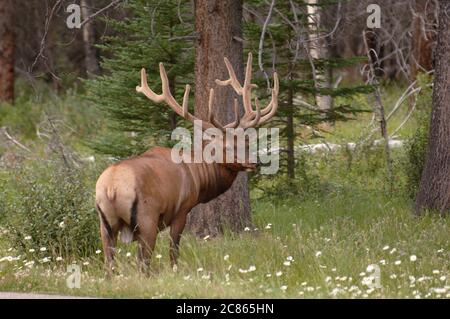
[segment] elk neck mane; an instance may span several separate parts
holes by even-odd
[[[195,187],[198,193],[198,200],[203,203],[207,202],[223,193],[230,188],[237,176],[238,172],[230,169],[218,163],[207,163],[204,162],[200,163],[190,163],[184,164],[188,167],[195,185]]]

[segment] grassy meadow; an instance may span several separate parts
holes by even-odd
[[[105,278],[101,247],[97,232],[97,219],[93,206],[93,187],[96,178],[106,164],[106,159],[83,165],[83,175],[77,175],[78,186],[73,186],[73,179],[58,179],[62,173],[48,165],[36,164],[36,158],[25,158],[20,163],[20,168],[3,166],[0,171],[0,291],[47,293],[97,297],[178,298],[450,298],[450,219],[436,216],[415,217],[412,212],[413,202],[405,190],[405,149],[393,150],[394,188],[388,186],[383,150],[379,147],[363,149],[351,154],[344,150],[333,153],[303,154],[299,158],[298,179],[288,184],[281,176],[251,182],[253,225],[239,234],[228,233],[218,238],[196,238],[186,232],[183,236],[178,268],[170,268],[168,253],[169,240],[167,232],[160,233],[148,277],[136,270],[136,245],[119,245],[115,273],[111,281]],[[71,96],[48,103],[47,107],[57,109],[73,131],[61,137],[79,154],[90,155],[82,140],[98,129],[93,123],[83,123],[78,111],[83,108],[82,102]],[[3,125],[8,121],[12,133],[27,145],[35,144],[37,154],[43,157],[47,155],[45,143],[34,136],[35,125],[41,118],[43,107],[29,102],[29,117],[22,118],[12,110],[4,115]],[[333,134],[326,136],[327,140],[337,142],[355,142],[371,120],[371,114],[361,114],[352,121],[337,124]],[[67,267],[75,262],[82,270],[80,289],[71,289],[66,286]],[[405,140],[416,130],[417,121],[413,119],[398,133]],[[380,270],[380,287],[367,286],[376,269]],[[58,249],[68,237],[74,241],[70,251]],[[394,128],[403,120],[402,113],[389,124]],[[385,95],[387,107],[392,107],[393,93]],[[90,253],[78,250],[82,245],[89,245]],[[77,238],[90,238],[87,244]],[[87,226],[76,228],[80,223]],[[37,188],[29,188],[34,183]]]

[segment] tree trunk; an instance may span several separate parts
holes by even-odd
[[[288,91],[287,102],[287,124],[286,128],[287,146],[287,168],[288,176],[291,180],[295,180],[295,149],[294,144],[295,140],[294,121],[294,108],[293,99],[294,93],[292,87],[289,87]]]
[[[439,3],[439,22],[437,38],[437,45],[435,53],[435,72],[432,103],[432,110],[428,142],[428,146],[424,169],[421,180],[416,200],[416,213],[419,214],[428,209],[438,212],[442,214],[449,213],[450,207],[450,62],[450,0],[441,0]]]
[[[12,0],[2,0],[0,3],[0,102],[9,102],[13,103],[14,99],[14,66],[15,44],[15,40],[13,11],[14,5]]]
[[[318,8],[318,0],[307,0],[307,7],[309,31],[309,38],[310,36],[309,47],[310,55],[312,59],[324,59],[328,57],[328,49],[326,43],[326,39],[322,36],[321,38],[321,33],[319,29],[320,25],[320,12]],[[316,89],[325,88],[330,88],[331,86],[328,70],[316,70],[315,79]],[[331,96],[324,95],[317,93],[316,96],[316,103],[320,110],[327,110],[331,108]]]
[[[97,53],[97,50],[94,45],[96,40],[94,22],[94,20],[92,20],[83,25],[83,36],[85,59],[85,64],[87,76],[91,78],[99,73],[99,65]],[[92,5],[91,0],[81,0],[81,7],[83,19],[87,19],[88,17],[92,15]]]
[[[242,0],[195,0],[195,28],[199,35],[199,39],[196,44],[195,67],[195,115],[203,119],[207,119],[209,90],[213,86],[216,90],[215,101],[217,118],[223,123],[233,121],[233,99],[236,95],[231,88],[215,86],[215,79],[225,79],[229,77],[223,60],[224,56],[228,57],[235,70],[239,80],[243,82],[243,47],[242,42],[235,40],[242,37]],[[230,189],[218,198],[208,203],[197,205],[189,215],[188,224],[189,230],[199,236],[214,236],[223,232],[224,228],[228,228],[234,231],[240,231],[251,222],[247,173],[241,172]],[[239,111],[243,114],[242,104]]]

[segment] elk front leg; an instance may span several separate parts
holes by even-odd
[[[170,228],[170,235],[171,239],[170,248],[170,259],[172,267],[173,267],[177,264],[177,260],[179,253],[179,245],[181,237],[181,235],[184,229],[186,222],[186,214],[182,214],[181,216],[182,216],[172,222]]]

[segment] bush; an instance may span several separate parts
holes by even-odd
[[[432,93],[432,89],[426,86],[427,83],[431,83],[431,77],[422,74],[419,78],[419,82],[423,88],[417,102],[416,120],[418,124],[415,132],[408,141],[406,147],[406,158],[405,162],[406,182],[406,193],[410,198],[414,199],[418,190],[425,160],[428,143],[429,126],[431,110]]]
[[[16,249],[30,256],[30,248],[35,250],[34,256],[69,256],[86,256],[92,254],[100,245],[98,229],[98,221],[94,207],[94,186],[91,182],[93,178],[88,177],[92,170],[87,167],[76,169],[70,169],[57,162],[47,162],[38,164],[34,163],[19,169],[9,181],[9,186],[1,196],[4,203],[4,214],[9,231],[8,235],[11,243]],[[45,252],[39,252],[42,247],[46,248]]]

